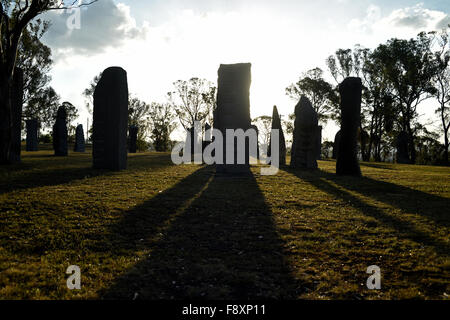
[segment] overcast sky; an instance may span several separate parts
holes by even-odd
[[[392,37],[411,38],[421,31],[438,30],[450,23],[450,0],[420,2],[401,0],[382,1],[352,0],[316,0],[312,1],[294,0],[138,0],[100,0],[94,4],[81,10],[80,17],[80,29],[68,29],[67,21],[74,13],[47,13],[44,17],[53,23],[43,41],[52,48],[55,63],[52,72],[52,85],[61,96],[62,101],[69,101],[78,107],[81,115],[79,120],[85,127],[88,114],[84,106],[84,99],[81,94],[95,75],[110,66],[122,66],[128,73],[129,92],[147,102],[163,102],[174,81],[194,77],[202,77],[216,83],[218,66],[222,63],[252,62],[251,116],[271,115],[273,105],[277,105],[282,116],[292,113],[296,102],[285,96],[285,87],[298,80],[301,73],[318,66],[325,70],[325,59],[339,48],[352,48],[356,43],[371,49]],[[430,101],[420,108],[424,122],[434,118],[433,102]],[[324,139],[332,140],[338,128],[330,122],[324,130]],[[176,133],[173,138],[180,139],[180,133]]]

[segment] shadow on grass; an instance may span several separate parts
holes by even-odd
[[[103,299],[183,299],[187,298],[208,299],[295,298],[298,286],[290,275],[290,270],[284,261],[282,241],[276,232],[271,212],[267,205],[253,175],[231,177],[215,176],[213,167],[206,167],[197,171],[171,189],[126,213],[122,221],[112,229],[117,254],[132,253],[147,249],[150,253],[120,277],[107,289],[99,293]]]
[[[26,158],[37,158],[32,161],[23,161],[22,163],[0,167],[0,194],[8,193],[13,191],[39,187],[52,186],[69,183],[76,180],[94,177],[104,175],[113,175],[118,173],[110,170],[96,169],[92,168],[92,159],[90,155],[77,154],[76,156],[58,157],[46,155],[34,156],[26,156]],[[170,155],[164,154],[137,154],[128,158],[128,172],[147,170],[156,170],[168,166],[173,165],[170,159]]]
[[[449,200],[441,197],[432,195],[405,187],[364,177],[363,178],[347,177],[340,177],[322,170],[312,171],[295,170],[290,168],[285,171],[294,175],[321,190],[347,202],[359,210],[364,214],[372,217],[397,231],[400,236],[431,247],[438,253],[446,256],[450,255],[450,248],[448,244],[435,238],[427,232],[420,230],[412,223],[388,214],[381,209],[373,205],[369,204],[350,193],[348,190],[356,192],[366,196],[388,204],[410,213],[421,215],[433,220],[438,224],[448,226],[449,221],[446,211],[449,204]],[[339,185],[347,190],[340,189],[331,183]],[[394,197],[388,197],[389,192],[397,196]]]
[[[388,170],[397,170],[392,167],[392,164],[385,165],[376,163],[360,162],[360,166],[362,166],[379,169]]]

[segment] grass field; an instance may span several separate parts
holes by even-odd
[[[364,178],[338,177],[334,174],[335,162],[319,161],[319,171],[305,171],[282,168],[276,176],[261,176],[259,166],[252,167],[252,175],[239,177],[216,176],[212,167],[193,165],[172,166],[169,154],[143,153],[129,156],[127,171],[113,172],[91,169],[91,154],[71,154],[66,158],[55,158],[49,149],[35,153],[23,152],[23,164],[0,168],[0,299],[171,299],[194,298],[207,299],[260,298],[299,299],[448,299],[450,292],[450,245],[449,241],[450,203],[450,168],[369,163],[361,163]],[[381,267],[381,290],[368,290],[366,286],[366,270],[371,264]],[[68,290],[66,268],[77,264],[81,269],[82,290]]]

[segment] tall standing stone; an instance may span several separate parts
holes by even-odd
[[[295,116],[293,140],[291,155],[291,161],[290,166],[294,168],[300,168],[317,169],[317,145],[318,123],[318,118],[317,114],[308,98],[303,95],[295,108]]]
[[[411,163],[408,151],[408,139],[409,141],[408,134],[403,131],[398,134],[398,135],[396,139],[396,157],[397,163],[404,164],[409,164]]]
[[[284,135],[281,123],[281,119],[280,117],[276,106],[273,107],[272,120],[272,124],[271,129],[274,130],[278,130],[279,134],[279,164],[282,165],[286,165],[286,144]],[[272,136],[271,134],[269,144],[268,155],[270,158],[271,154]]]
[[[26,120],[26,151],[32,151],[30,152],[38,151],[38,120],[36,119],[29,119],[31,120]]]
[[[85,152],[85,140],[83,126],[82,124],[79,124],[76,129],[75,144],[74,148],[74,152]]]
[[[20,162],[21,160],[21,131],[22,117],[23,95],[23,70],[17,67],[14,72],[13,84],[12,91],[11,99],[12,115],[12,140],[9,158],[11,163]]]
[[[337,158],[339,147],[341,136],[341,132],[340,130],[336,133],[333,146],[332,157],[333,159],[337,159]]]
[[[251,126],[249,93],[251,81],[251,63],[239,63],[241,64],[220,65],[218,72],[218,80],[217,107],[214,113],[214,127],[221,131],[224,138],[224,155],[223,164],[216,164],[216,171],[222,173],[245,173],[249,171],[249,148],[248,139],[244,150],[238,150],[245,153],[245,159],[244,164],[237,164],[237,145],[236,141],[227,143],[234,144],[234,164],[226,164],[227,144],[226,129],[241,129],[247,131]]]
[[[139,130],[138,126],[134,125],[130,125],[132,126],[129,126],[129,153],[136,153],[137,151],[137,142],[138,130]]]
[[[344,80],[339,86],[340,98],[341,120],[341,136],[337,158],[336,169],[336,173],[339,175],[348,175],[361,176],[361,172],[357,156],[357,137],[360,120],[361,101],[362,89],[362,83],[360,78],[350,77]]]
[[[55,156],[68,156],[68,149],[67,140],[68,136],[67,123],[67,112],[64,106],[60,106],[57,112],[57,118],[55,123],[53,127],[53,144],[54,152]]]
[[[128,95],[127,74],[125,70],[119,67],[110,67],[103,72],[101,78],[96,87],[94,95],[93,134],[93,167],[113,170],[119,170],[126,169],[127,165],[127,136],[128,114]]]

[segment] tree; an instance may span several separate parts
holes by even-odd
[[[438,42],[439,50],[435,53],[435,57],[438,70],[433,79],[433,83],[436,90],[435,93],[439,105],[435,112],[439,115],[441,122],[444,135],[444,164],[449,165],[449,139],[448,135],[450,126],[450,67],[449,62],[450,58],[449,39],[450,35],[447,29],[443,29],[438,38]]]
[[[59,105],[59,97],[53,88],[47,85],[51,79],[49,74],[53,62],[51,58],[51,49],[42,43],[41,39],[44,33],[48,30],[49,22],[36,19],[29,24],[24,30],[19,44],[17,58],[16,66],[23,70],[24,89],[23,104],[23,119],[37,119],[42,128],[51,128],[53,124],[54,116]]]
[[[151,138],[153,142],[154,147],[156,151],[163,152],[168,151],[170,147],[170,135],[177,126],[175,122],[176,116],[175,112],[172,109],[171,105],[167,103],[163,104],[156,103],[152,103],[151,106],[150,116],[152,124]]]
[[[321,154],[322,158],[325,159],[330,159],[332,154],[332,151],[334,147],[334,142],[326,140],[322,143]]]
[[[78,109],[71,103],[66,101],[62,103],[62,105],[66,111],[67,118],[68,134],[69,136],[73,136],[75,132],[76,126],[72,125],[79,115],[78,114]],[[55,122],[56,118],[56,111],[53,116],[53,119]]]
[[[315,68],[306,72],[302,75],[297,83],[293,84],[286,88],[286,94],[296,101],[299,101],[302,95],[308,97],[318,115],[318,118],[320,122],[326,123],[331,116],[329,113],[332,109],[335,102],[333,86],[323,79],[323,71],[319,68]]]
[[[375,161],[381,161],[382,144],[387,134],[391,133],[393,129],[392,122],[394,118],[393,107],[392,87],[387,80],[383,72],[383,64],[372,56],[372,51],[356,46],[354,57],[358,62],[358,71],[363,83],[363,90],[360,129],[360,140],[362,157],[364,161],[370,161],[371,156],[374,156]]]
[[[432,38],[427,34],[422,32],[415,38],[409,40],[405,40],[393,38],[385,44],[381,44],[374,50],[373,57],[380,62],[385,78],[393,88],[394,108],[395,106],[397,116],[395,118],[398,130],[406,132],[408,136],[408,154],[411,162],[415,164],[416,154],[414,140],[416,129],[417,111],[417,106],[423,101],[435,93],[435,89],[432,84],[431,80],[436,73],[436,67],[431,49]]]
[[[263,145],[269,146],[270,137],[271,133],[272,117],[270,116],[264,115],[256,118],[252,120],[252,124],[253,123],[257,126],[258,130],[258,138],[259,142]]]
[[[168,98],[176,113],[181,124],[185,130],[188,130],[194,126],[194,122],[197,121],[201,122],[202,128],[207,120],[211,124],[212,113],[216,105],[216,88],[207,80],[193,77],[187,81],[183,80],[179,80],[173,83],[174,90],[168,93]]]
[[[129,106],[128,110],[129,114],[128,121],[128,125],[134,125],[139,128],[137,140],[139,141],[145,141],[150,131],[151,123],[150,117],[151,109],[151,105],[144,102],[135,97],[130,96],[129,101]]]
[[[51,58],[51,49],[40,41],[42,37],[49,27],[49,22],[38,19],[30,23],[24,30],[19,44],[17,58],[16,66],[23,70],[24,77],[24,95],[23,99],[24,107],[25,110],[31,98],[40,94],[41,91],[46,89],[46,87],[51,80],[49,74],[53,62]]]
[[[99,73],[99,74],[94,77],[89,86],[89,87],[84,90],[82,94],[85,98],[85,105],[88,112],[92,115],[93,113],[93,98],[95,90],[96,87],[102,76],[102,72]]]
[[[351,76],[354,70],[358,70],[358,66],[357,64],[358,60],[353,58],[355,57],[352,53],[352,49],[338,49],[335,54],[330,56],[326,59],[326,63],[330,73],[336,82],[338,84],[346,78]]]
[[[0,0],[0,164],[5,164],[10,163],[10,154],[13,130],[11,96],[13,83],[14,73],[16,66],[18,50],[22,34],[30,22],[42,13],[51,10],[68,8],[62,0],[35,0],[31,1],[13,0]],[[91,3],[82,4],[79,6],[88,5],[98,0],[92,0]]]
[[[59,96],[52,87],[47,87],[40,90],[30,96],[26,107],[23,112],[23,117],[27,119],[37,119],[41,129],[48,128],[52,127],[56,117],[56,113],[58,108],[60,104],[60,98]]]

